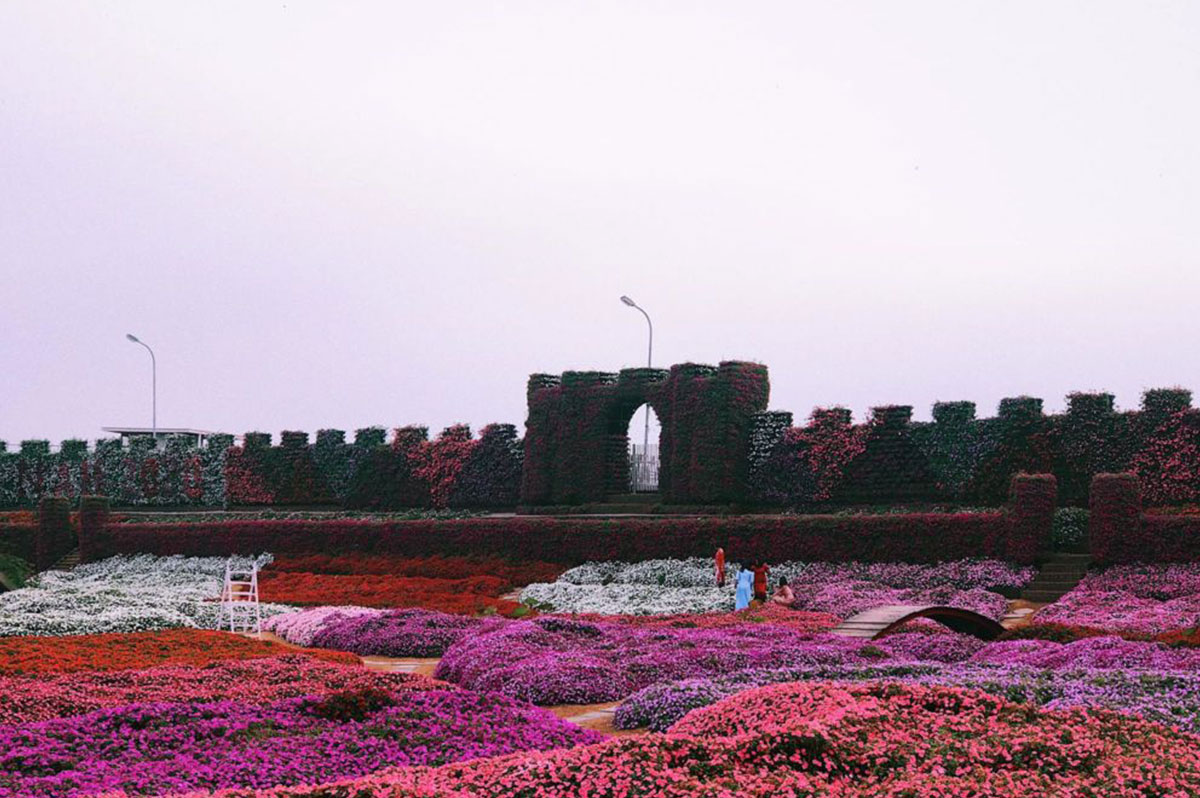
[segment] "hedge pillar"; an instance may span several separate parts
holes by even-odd
[[[47,570],[75,546],[70,523],[70,503],[68,499],[60,497],[42,497],[38,505],[38,525],[35,549],[36,567],[38,571]]]
[[[1131,473],[1116,474],[1099,474],[1092,480],[1090,494],[1089,542],[1093,562],[1097,564],[1136,561],[1142,558],[1133,550],[1139,537],[1142,510],[1140,486],[1137,476]]]
[[[102,496],[85,496],[80,499],[79,516],[79,545],[81,562],[90,562],[103,558],[105,554],[104,538],[109,520],[110,505],[109,498]]]
[[[1008,534],[1005,549],[1006,558],[1021,563],[1032,563],[1039,553],[1048,548],[1057,500],[1057,479],[1051,474],[1016,474],[1011,481]]]

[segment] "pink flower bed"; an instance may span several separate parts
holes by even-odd
[[[837,616],[826,613],[809,612],[794,610],[771,603],[762,606],[734,612],[667,615],[615,615],[581,614],[563,616],[583,621],[605,623],[615,623],[644,628],[690,628],[717,629],[751,623],[764,623],[786,627],[794,631],[804,633],[817,633],[829,631],[841,622]]]
[[[1107,630],[1155,635],[1200,625],[1200,564],[1117,566],[1098,573],[1089,574],[1076,588],[1037,614],[1036,621],[1042,623],[1054,623],[1093,627]]]
[[[352,606],[322,606],[314,608],[273,616],[263,621],[263,629],[278,635],[294,645],[307,647],[312,645],[313,639],[326,625],[340,619],[367,616],[379,616],[383,610]]]
[[[163,666],[139,670],[0,677],[0,725],[27,723],[41,720],[85,714],[99,709],[143,702],[212,702],[229,700],[262,707],[278,699],[325,694],[345,690],[379,689],[394,693],[453,688],[448,684],[419,675],[371,672],[360,666],[326,663],[301,654],[276,657],[241,661],[224,661],[205,666]]]
[[[258,791],[256,798],[335,796],[438,798],[550,798],[660,796],[664,798],[818,796],[833,798],[937,798],[1058,796],[1183,797],[1200,793],[1200,737],[1104,710],[1047,711],[960,688],[889,684],[841,685],[822,683],[789,683],[753,689],[689,714],[666,733],[619,739],[567,750],[531,752],[438,767],[400,768],[328,787]],[[225,798],[249,794],[232,791],[217,794]]]
[[[1042,640],[1015,640],[992,642],[981,649],[968,660],[975,664],[1015,665],[1056,670],[1066,668],[1148,669],[1159,671],[1200,671],[1200,648],[1173,648],[1161,643],[1130,641],[1117,637],[1093,637],[1065,644]]]

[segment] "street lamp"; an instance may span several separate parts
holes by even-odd
[[[152,440],[157,448],[156,396],[156,360],[152,349],[145,343],[132,334],[126,334],[127,340],[145,347],[150,354],[152,362]]]
[[[621,302],[628,306],[636,309],[643,314],[647,321],[649,333],[647,368],[652,367],[653,326],[650,317],[647,312],[628,296],[622,295],[620,298]],[[643,450],[643,462],[648,456],[649,416],[650,408],[647,402],[645,414],[645,420]]]

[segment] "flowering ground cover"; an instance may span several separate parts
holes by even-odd
[[[292,644],[352,652],[364,656],[413,657],[437,657],[466,634],[482,627],[486,621],[482,619],[421,609],[382,610],[357,607],[319,607],[274,617],[264,624],[264,628],[277,634]],[[501,622],[493,618],[492,624]]]
[[[259,576],[263,600],[299,605],[353,604],[358,606],[387,608],[420,607],[470,615],[489,610],[510,614],[520,609],[517,603],[501,599],[502,595],[531,582],[556,578],[564,566],[542,562],[515,562],[493,557],[433,557],[409,558],[380,555],[305,555],[277,559]]]
[[[1052,711],[1014,703],[980,692],[935,685],[791,683],[760,687],[692,712],[667,732],[556,751],[524,753],[439,767],[398,768],[334,787],[275,790],[254,793],[259,798],[332,796],[434,798],[513,798],[536,795],[542,798],[645,796],[692,798],[696,796],[795,796],[841,798],[988,796],[994,798],[1109,796],[1116,798],[1193,795],[1200,791],[1200,738],[1147,721],[1106,711]],[[219,798],[249,796],[246,791],[232,791]]]
[[[257,640],[225,632],[189,629],[175,629],[124,634],[81,635],[57,638],[31,636],[0,638],[0,675],[32,675],[89,671],[111,671],[171,665],[178,666],[201,666],[225,660],[243,660],[294,654],[296,650],[265,640]],[[358,659],[352,655],[334,651],[310,650],[303,654],[332,662],[357,663]]]
[[[257,659],[217,661],[202,666],[167,665],[136,670],[49,673],[21,676],[0,676],[0,725],[10,725],[90,713],[105,708],[145,702],[198,703],[231,701],[260,706],[285,698],[320,695],[347,690],[379,689],[394,693],[418,690],[447,689],[449,685],[415,674],[381,673],[365,669],[355,660],[353,664],[337,664],[296,653]]]
[[[374,575],[342,575],[266,572],[260,575],[259,582],[262,600],[297,605],[356,604],[369,607],[421,607],[465,614],[476,614],[487,609],[511,613],[521,606],[515,602],[502,600],[498,597],[507,590],[505,581],[497,577],[477,576],[460,579],[429,579],[421,577],[401,577]]]
[[[671,615],[612,615],[580,614],[568,616],[581,621],[607,623],[616,623],[644,628],[721,628],[749,623],[764,623],[784,626],[799,632],[816,633],[828,631],[839,624],[840,619],[829,614],[793,610],[771,603],[735,612]]]
[[[1169,672],[1131,668],[1127,670],[1073,667],[1056,670],[1017,666],[918,662],[867,666],[832,665],[815,667],[747,670],[716,677],[702,677],[652,685],[630,696],[618,707],[613,721],[617,728],[647,728],[663,732],[694,708],[707,706],[757,686],[798,681],[868,682],[885,680],[919,684],[967,687],[981,690],[1015,701],[1031,703],[1054,709],[1098,707],[1128,713],[1200,734],[1200,672]]]
[[[217,629],[219,616],[219,597],[228,558],[168,557],[141,556],[117,557],[79,566],[72,571],[50,571],[37,575],[25,588],[0,594],[0,637],[12,635],[79,635],[115,632],[133,632],[184,627]],[[291,608],[264,603],[261,610],[266,617]],[[236,558],[241,565],[248,564],[244,558]],[[258,562],[270,561],[266,554]]]
[[[298,610],[290,613],[276,615],[263,621],[263,631],[272,632],[292,644],[306,647],[311,646],[314,636],[328,624],[334,623],[340,619],[362,615],[380,615],[383,610],[355,606],[323,606]]]
[[[0,726],[0,795],[4,798],[74,798],[119,789],[130,795],[160,795],[167,792],[230,787],[266,787],[360,776],[395,765],[438,765],[459,760],[596,742],[601,736],[556,718],[551,713],[498,696],[455,690],[437,690],[395,693],[380,689],[360,689],[313,697],[290,698],[261,706],[229,701],[195,704],[159,702],[130,704],[81,715],[16,726]]]
[[[492,621],[480,626],[447,648],[434,675],[473,690],[494,691],[542,705],[615,701],[657,681],[725,673],[750,668],[770,668],[810,664],[867,663],[896,659],[883,644],[836,636],[806,634],[776,624],[750,623],[714,628],[640,627],[617,623],[594,623],[545,616],[531,621]]]
[[[486,627],[489,622],[479,619],[418,609],[407,609],[337,618],[331,623],[327,622],[312,638],[312,646],[367,655],[398,657],[439,657],[452,645],[465,637]]]
[[[1096,627],[1107,630],[1153,635],[1194,627],[1200,624],[1200,564],[1115,566],[1100,572],[1089,573],[1073,590],[1038,613],[1037,622],[1054,623]]]
[[[772,584],[785,575],[797,591],[796,609],[830,614],[843,618],[873,607],[891,604],[942,604],[970,609],[997,619],[1005,613],[1007,601],[996,589],[1017,590],[1032,579],[1033,570],[993,560],[963,560],[931,565],[896,563],[782,563],[771,567]],[[652,560],[640,563],[592,562],[566,571],[556,582],[532,584],[521,593],[521,601],[553,611],[576,614],[701,614],[733,610],[736,578],[741,566],[734,564],[728,570],[725,588],[715,587],[712,562],[698,558],[683,560]]]
[[[268,573],[276,571],[342,575],[368,574],[446,579],[461,579],[477,576],[490,576],[504,579],[509,589],[534,582],[555,580],[566,568],[561,564],[536,561],[515,561],[492,557],[455,557],[451,556],[405,557],[360,554],[350,555],[313,554],[276,557],[267,568]]]

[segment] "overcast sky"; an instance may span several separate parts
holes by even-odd
[[[527,374],[644,365],[647,325],[617,297],[632,295],[655,319],[655,364],[749,358],[771,367],[772,407],[805,416],[815,405],[913,404],[924,419],[933,400],[973,399],[990,416],[1002,395],[1035,394],[1057,409],[1070,389],[1108,389],[1128,409],[1148,386],[1200,386],[1200,2],[1028,2],[534,3],[63,2],[0,1],[0,367],[0,439],[98,437],[101,425],[150,423],[149,355],[123,338],[133,331],[159,356],[159,424],[229,431],[336,428],[524,420]]]

